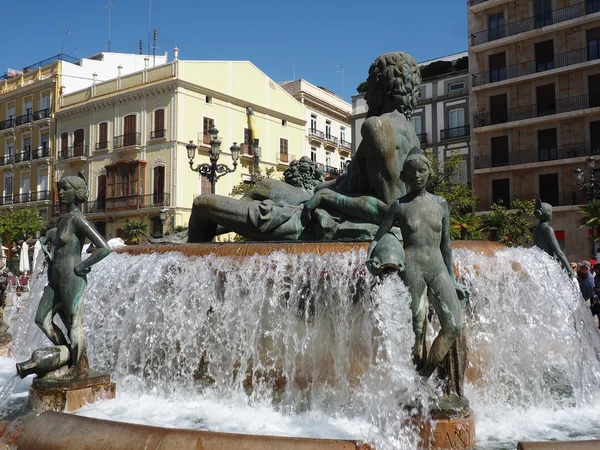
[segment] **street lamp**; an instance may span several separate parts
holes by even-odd
[[[191,170],[198,172],[202,176],[206,177],[211,182],[211,193],[215,194],[216,181],[223,176],[236,170],[240,152],[240,146],[234,142],[230,149],[233,162],[233,168],[229,168],[226,164],[217,164],[220,154],[221,141],[218,137],[218,129],[212,124],[207,132],[211,137],[210,144],[211,148],[210,153],[210,164],[207,163],[199,164],[194,168],[193,161],[197,147],[191,140],[186,146]]]
[[[589,175],[588,181],[585,183],[585,175],[583,170],[579,168],[574,169],[575,180],[579,189],[584,193],[585,198],[588,203],[600,199],[600,184],[595,178],[594,170],[595,166],[595,159],[592,155],[587,158],[587,163]]]
[[[260,159],[261,153],[261,148],[259,145],[259,139],[254,139],[253,147],[253,151],[254,169],[252,178],[254,183],[258,182],[259,168]]]

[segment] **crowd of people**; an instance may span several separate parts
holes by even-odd
[[[600,327],[600,262],[596,262],[595,260],[585,260],[579,263],[570,262],[571,266],[576,273],[579,286],[583,298],[589,306],[592,313],[595,316],[599,319],[599,329]]]

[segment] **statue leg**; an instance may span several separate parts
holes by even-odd
[[[74,276],[72,278],[64,280],[60,287],[61,297],[63,300],[60,315],[66,326],[70,343],[71,367],[78,366],[80,362],[85,349],[84,342],[83,315],[83,295],[87,282],[85,278]]]
[[[415,337],[415,343],[413,347],[413,361],[418,371],[424,364],[427,353],[425,346],[426,318],[426,310],[427,288],[425,281],[415,273],[407,272],[402,272],[402,278],[404,282],[408,287],[411,298],[412,324]]]
[[[44,289],[36,314],[35,323],[55,346],[66,345],[67,341],[62,331],[53,321],[53,319],[58,302],[55,288],[49,283]]]
[[[429,297],[433,305],[440,322],[441,328],[430,349],[427,360],[423,368],[419,371],[422,376],[429,377],[438,366],[447,354],[461,332],[462,326],[462,319],[460,303],[453,285],[448,274],[444,272],[438,275],[429,286]]]

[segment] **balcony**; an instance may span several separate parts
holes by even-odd
[[[15,194],[13,200],[13,204],[19,204],[28,203],[30,200],[30,193],[24,193],[20,194]]]
[[[539,62],[532,60],[509,66],[475,74],[473,74],[473,86],[475,87],[487,84],[520,77],[536,73],[540,73],[558,68],[565,67],[593,60],[599,59],[598,46],[591,46],[575,50],[554,55],[553,61]]]
[[[109,142],[107,141],[103,141],[101,142],[97,142],[95,145],[95,150],[98,151],[108,150],[109,144]]]
[[[7,195],[3,196],[0,196],[0,206],[9,206],[13,204],[13,195]]]
[[[583,193],[574,185],[570,190],[561,192],[547,193],[533,193],[529,195],[512,195],[508,197],[504,197],[500,196],[492,198],[480,198],[477,207],[477,211],[490,211],[492,204],[502,202],[502,205],[510,209],[511,205],[514,200],[518,200],[525,201],[540,198],[544,202],[551,204],[553,207],[562,206],[572,206],[584,204],[585,200]]]
[[[478,45],[547,26],[563,22],[600,11],[600,6],[594,1],[587,1],[573,5],[529,17],[525,19],[509,23],[502,26],[488,29],[471,34],[472,46]]]
[[[47,145],[45,146],[37,149],[32,152],[32,159],[34,160],[48,158],[50,157],[50,150],[48,146]]]
[[[5,131],[10,131],[14,128],[15,124],[15,122],[14,118],[9,118],[9,119],[2,121],[0,121],[0,132]]]
[[[428,143],[427,134],[428,133],[418,133],[417,136],[421,145],[425,145]]]
[[[253,147],[252,147],[248,144],[244,144],[246,143],[240,145],[240,156],[244,157],[251,158],[254,156]]]
[[[286,163],[290,162],[289,161],[289,155],[286,153],[282,153],[280,152],[277,158],[277,162]]]
[[[600,154],[600,142],[584,142],[580,143],[572,143],[550,148],[520,150],[512,152],[506,152],[502,155],[497,156],[489,155],[483,155],[474,157],[474,170],[482,169],[532,163],[540,163],[548,161],[563,160],[580,157]]]
[[[31,160],[31,153],[30,149],[25,151],[21,152],[15,154],[14,162],[15,164],[19,163],[28,162]]]
[[[140,147],[140,141],[141,133],[130,133],[119,136],[114,137],[113,147],[116,151],[116,149],[123,149],[129,147]]]
[[[50,108],[46,108],[35,112],[33,114],[33,121],[47,120],[51,119],[51,112]]]
[[[351,143],[347,141],[343,140],[340,140],[340,147],[349,151],[351,150]]]
[[[323,132],[315,129],[309,129],[309,138],[320,141],[325,141],[325,136]]]
[[[80,158],[81,160],[85,160],[87,155],[87,145],[80,144],[66,148],[60,150],[57,155],[59,160],[65,160],[75,158]]]
[[[22,115],[17,117],[15,125],[18,127],[24,125],[30,124],[32,122],[33,116],[31,113],[26,113],[28,114]]]
[[[326,143],[336,146],[338,145],[338,138],[326,133],[325,138]]]
[[[44,190],[40,191],[30,192],[30,202],[49,201],[50,199],[50,192],[48,190]]]
[[[164,129],[160,130],[155,130],[150,133],[150,139],[159,139],[166,138],[166,130]]]
[[[0,166],[4,166],[13,164],[15,159],[14,155],[5,155],[7,156],[0,157]]]
[[[584,94],[582,95],[558,99],[553,102],[543,101],[537,104],[530,105],[512,108],[506,110],[496,111],[492,113],[484,112],[477,113],[473,115],[474,127],[476,128],[505,123],[558,114],[582,110],[589,108],[600,107],[600,94]]]
[[[441,130],[441,140],[455,139],[458,138],[468,136],[470,135],[470,125],[465,125],[458,127],[450,128]]]

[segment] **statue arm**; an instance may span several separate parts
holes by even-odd
[[[41,246],[42,250],[46,256],[50,261],[53,261],[54,251],[54,241],[56,234],[57,228],[52,228],[46,232],[45,236],[44,236],[39,239]],[[52,248],[51,252],[48,252],[47,245],[48,241],[52,244]]]
[[[368,249],[367,260],[371,259],[371,255],[379,240],[391,230],[397,220],[398,212],[400,204],[399,205],[398,199],[391,204],[386,213],[381,223],[379,228],[374,237]]]
[[[305,223],[309,221],[314,210],[318,207],[324,209],[329,212],[335,210],[350,217],[371,223],[380,223],[386,212],[388,206],[383,202],[375,197],[367,196],[363,196],[353,197],[341,194],[331,189],[326,188],[316,192],[305,204],[302,216]]]
[[[83,217],[78,220],[76,225],[78,231],[83,233],[97,248],[88,258],[75,266],[74,270],[76,274],[80,276],[89,273],[91,269],[91,266],[95,264],[107,256],[111,252],[111,248],[106,241],[90,223]]]
[[[449,209],[446,200],[441,197],[439,197],[443,211],[442,228],[442,233],[440,247],[443,258],[449,275],[456,290],[458,298],[463,301],[463,307],[465,306],[466,300],[469,296],[469,292],[465,286],[457,282],[454,275],[453,258],[450,235],[450,230]]]
[[[569,262],[564,254],[561,249],[553,229],[548,223],[544,223],[546,224],[541,225],[541,230],[544,234],[548,243],[552,250],[553,254],[558,260],[563,267],[567,272],[569,274],[570,278],[574,278],[575,276]]]

